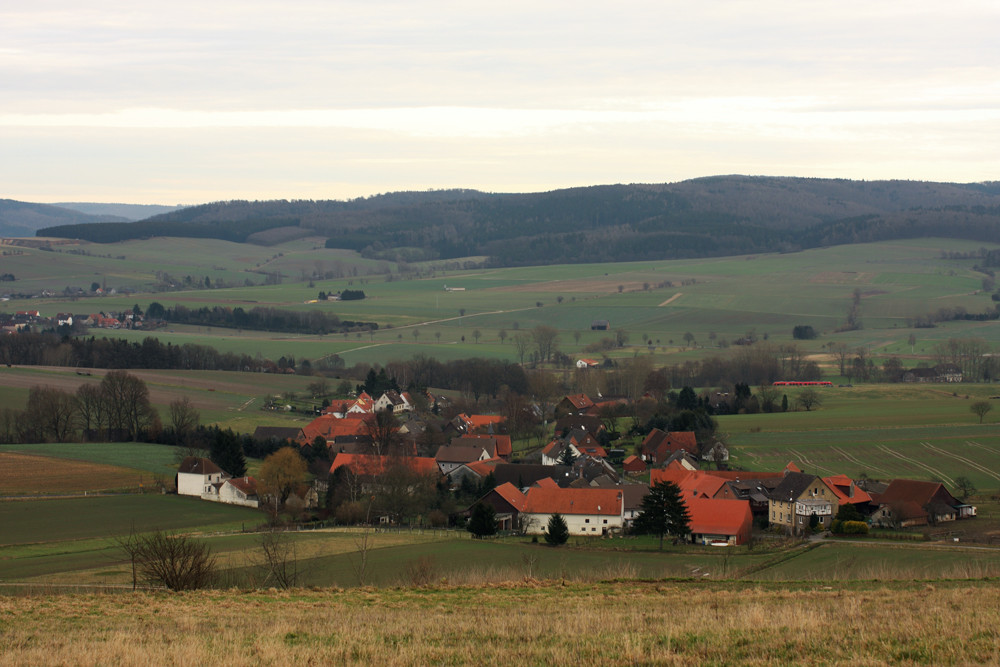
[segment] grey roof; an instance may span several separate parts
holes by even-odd
[[[435,456],[435,460],[439,462],[458,463],[468,463],[480,460],[484,451],[484,447],[449,445],[444,445],[439,448]]]
[[[178,470],[178,473],[201,475],[223,473],[225,472],[209,459],[200,457],[188,456],[181,463]]]
[[[786,501],[790,498],[794,499],[800,497],[818,478],[814,475],[803,473],[789,472],[782,480],[780,484],[771,491],[771,498],[781,501]]]

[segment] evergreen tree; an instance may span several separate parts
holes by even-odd
[[[482,538],[486,536],[495,535],[497,532],[497,521],[494,508],[486,503],[480,502],[473,507],[467,529],[475,538]]]
[[[568,444],[561,454],[558,460],[560,465],[572,466],[578,457],[574,454],[572,449]]]
[[[659,535],[660,541],[660,549],[662,550],[664,535],[669,534],[681,537],[687,535],[690,531],[690,516],[683,502],[679,487],[671,482],[659,482],[652,485],[648,494],[643,498],[641,512],[636,518],[632,529],[639,534],[648,534]]]
[[[311,459],[316,460],[328,459],[328,448],[326,439],[322,435],[317,435],[311,445],[312,453]]]
[[[547,530],[545,535],[545,539],[548,544],[554,546],[558,546],[564,544],[568,540],[569,534],[568,527],[564,518],[558,512],[551,515],[547,525]]]
[[[239,438],[231,429],[217,429],[211,444],[209,458],[224,471],[234,477],[245,476],[247,468],[246,462]]]

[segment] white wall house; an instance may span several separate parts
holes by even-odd
[[[520,515],[522,523],[529,534],[545,534],[551,515],[559,513],[565,520],[571,536],[601,536],[609,533],[620,532],[623,526],[623,495],[621,489],[600,489],[552,488],[532,487],[527,491],[524,511]]]
[[[220,484],[229,476],[210,460],[206,458],[189,456],[184,459],[179,467],[176,479],[177,495],[202,496],[208,494],[214,495],[218,492],[214,484]]]

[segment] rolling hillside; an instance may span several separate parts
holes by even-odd
[[[327,237],[327,247],[354,250],[369,258],[407,261],[487,255],[494,266],[508,266],[689,258],[791,250],[847,243],[933,236],[1000,242],[1000,184],[958,184],[903,181],[860,181],[770,177],[718,176],[671,184],[595,186],[531,194],[490,194],[467,190],[388,194],[348,201],[232,201],[195,206],[134,223],[59,226],[40,230],[38,235],[78,238],[101,242],[157,236],[189,236],[268,245],[307,235]]]

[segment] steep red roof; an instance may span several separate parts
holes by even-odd
[[[827,484],[836,493],[839,504],[857,504],[871,501],[871,496],[863,489],[855,485],[851,479],[845,475],[842,474],[834,476],[822,478]]]
[[[351,413],[342,418],[338,418],[331,415],[322,415],[303,427],[304,443],[311,443],[318,435],[330,441],[339,436],[360,436],[368,434],[364,420],[365,415],[355,413]]]
[[[512,506],[520,512],[525,510],[526,496],[512,484],[508,482],[496,487],[494,491]]]
[[[737,535],[744,531],[748,530],[752,522],[752,515],[749,502],[744,500],[730,500],[706,498],[683,498],[691,518],[690,523],[690,531],[694,534],[702,534]]]
[[[802,473],[801,469],[793,462],[790,461],[786,466],[785,470],[791,472]]]
[[[537,486],[527,490],[524,513],[547,514],[558,513],[568,515],[597,515],[622,516],[623,497],[621,489],[596,489],[552,488]]]

